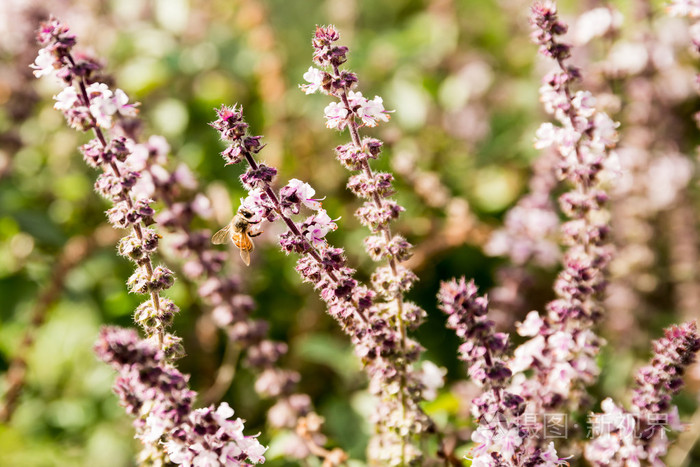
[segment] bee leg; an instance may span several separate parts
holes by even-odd
[[[253,237],[253,238],[258,236],[262,234],[263,232],[264,231],[260,231],[255,233],[250,233],[249,231],[248,235],[249,237]]]

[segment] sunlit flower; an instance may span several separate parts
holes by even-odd
[[[300,87],[307,95],[312,94],[321,89],[324,77],[324,72],[312,66],[311,66],[306,73],[304,73],[303,77],[309,84],[300,85]]]
[[[348,111],[346,107],[340,103],[336,102],[332,102],[327,105],[324,111],[327,120],[325,125],[329,128],[334,128],[341,130],[345,128],[347,124]]]
[[[55,59],[53,55],[50,51],[45,48],[43,48],[38,51],[38,55],[36,58],[34,63],[29,66],[34,70],[33,73],[36,78],[40,78],[44,76],[53,74],[55,71],[54,65]]]

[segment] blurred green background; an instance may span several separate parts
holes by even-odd
[[[132,466],[136,447],[130,422],[110,390],[115,373],[95,358],[91,349],[101,324],[133,325],[131,315],[140,300],[127,294],[125,283],[133,266],[115,254],[115,235],[104,228],[106,203],[92,191],[96,174],[84,164],[76,148],[89,138],[68,128],[50,98],[58,89],[33,78],[29,69],[38,48],[31,37],[39,19],[52,12],[78,34],[78,46],[104,60],[106,73],[140,106],[145,135],[164,134],[172,148],[172,164],[186,162],[214,203],[215,217],[198,225],[214,230],[224,226],[244,192],[238,180],[240,166],[222,168],[221,144],[207,123],[215,119],[213,107],[241,103],[253,133],[264,136],[263,160],[279,169],[279,184],[296,177],[312,184],[332,218],[341,217],[338,230],[328,236],[331,243],[345,248],[360,278],[366,279],[374,268],[361,246],[366,233],[352,215],[359,203],[345,187],[348,174],[335,160],[332,148],[347,141],[347,135],[325,129],[323,114],[327,96],[307,96],[297,88],[313,56],[310,41],[315,25],[334,23],[351,53],[347,66],[358,74],[364,96],[382,95],[386,108],[395,110],[389,123],[364,132],[387,142],[376,168],[396,172],[397,198],[407,211],[394,228],[417,246],[413,265],[421,280],[408,296],[428,311],[428,320],[416,333],[428,359],[448,369],[446,387],[426,409],[440,425],[468,438],[468,401],[473,390],[462,382],[466,372],[456,357],[457,339],[446,328],[434,300],[441,280],[460,275],[475,279],[483,293],[495,285],[504,260],[488,256],[481,250],[491,230],[500,226],[506,211],[526,191],[531,162],[539,155],[531,146],[535,131],[544,117],[537,93],[544,70],[529,39],[528,2],[519,0],[403,0],[385,1],[186,0],[40,1],[4,0],[0,8],[0,104],[0,373],[8,368],[38,307],[47,309],[27,354],[27,378],[11,423],[0,426],[0,465],[35,466],[71,465]],[[285,257],[277,248],[274,228],[258,239],[251,268],[242,269],[234,251],[230,268],[243,275],[245,287],[258,304],[254,315],[271,323],[271,337],[289,343],[290,351],[281,363],[302,373],[300,390],[311,395],[319,413],[325,417],[329,443],[346,449],[354,459],[362,459],[371,428],[365,420],[371,406],[364,377],[348,343],[316,295],[294,272],[295,257]],[[654,272],[659,284],[648,294],[651,305],[634,337],[620,346],[617,330],[603,328],[612,345],[600,355],[604,375],[591,392],[624,398],[634,369],[648,357],[650,337],[659,337],[661,327],[679,319],[673,299],[674,280],[668,276],[667,251],[659,245],[660,261]],[[195,286],[179,276],[169,294],[182,310],[174,326],[188,353],[178,367],[191,375],[191,387],[201,392],[210,386],[223,352],[223,336],[205,346],[197,334],[202,308]],[[244,420],[248,433],[262,432],[262,443],[275,445],[281,435],[265,428],[266,401],[261,401],[252,389],[255,376],[242,365],[224,398]],[[67,244],[86,238],[90,246],[77,263],[58,273],[64,284],[44,308],[46,291],[57,279],[53,270]],[[529,268],[534,283],[522,310],[540,308],[552,297],[550,285],[557,268]],[[627,16],[625,27],[633,28],[636,10],[647,2],[560,2],[564,19],[604,3],[613,4]],[[697,142],[691,115],[697,104],[694,96],[674,107],[686,125],[677,146],[691,155]],[[576,63],[595,64],[609,48],[610,37],[586,48]],[[686,419],[697,405],[691,394],[678,399]],[[164,249],[162,260],[177,271],[182,263]],[[622,89],[620,82],[591,83],[610,92]],[[505,330],[524,315],[515,313],[500,320]],[[271,448],[269,465],[295,465],[276,457]],[[696,207],[696,187],[692,184],[687,196]],[[662,1],[650,5],[661,13]],[[8,386],[2,378],[0,393]]]

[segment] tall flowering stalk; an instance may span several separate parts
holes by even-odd
[[[327,305],[329,314],[338,321],[341,327],[351,338],[357,353],[369,367],[381,355],[381,345],[390,345],[387,339],[381,339],[386,325],[379,320],[371,318],[372,292],[352,277],[354,271],[347,267],[343,249],[330,246],[324,236],[338,227],[315,197],[315,190],[308,184],[294,178],[277,192],[272,186],[277,169],[256,161],[255,157],[263,147],[260,136],[248,136],[248,124],[243,120],[242,109],[236,106],[230,107],[222,106],[217,112],[218,119],[211,124],[220,133],[222,140],[231,144],[221,153],[227,165],[245,161],[249,168],[239,177],[249,194],[240,206],[255,214],[251,221],[257,224],[263,220],[270,222],[282,219],[288,230],[279,236],[280,246],[285,253],[295,253],[300,255],[296,268],[304,281],[310,283],[316,288]],[[339,455],[337,450],[327,451],[307,444],[313,452],[324,457],[327,465],[337,465],[344,457]],[[301,425],[296,428],[302,438],[309,439],[307,426],[309,417],[300,420]],[[314,212],[299,224],[291,217],[299,214],[303,208]]]
[[[387,305],[374,303],[376,292],[357,282],[353,277],[354,271],[347,266],[343,249],[331,246],[324,237],[337,226],[315,197],[315,191],[308,184],[294,179],[277,192],[271,186],[277,170],[257,161],[253,157],[263,148],[259,136],[247,136],[248,125],[244,122],[239,107],[223,107],[217,111],[219,118],[212,125],[230,145],[221,153],[228,165],[246,161],[249,167],[240,179],[250,193],[241,206],[255,213],[257,218],[272,222],[281,218],[288,230],[279,237],[282,251],[301,255],[296,268],[304,280],[313,284],[328,307],[329,314],[337,320],[353,342],[356,354],[361,358],[370,377],[370,391],[379,395],[387,394],[375,417],[389,427],[382,433],[385,440],[373,454],[377,457],[383,456],[382,463],[406,464],[419,460],[420,454],[418,448],[406,442],[410,437],[425,430],[430,422],[416,406],[421,394],[411,394],[401,407],[391,402],[398,400],[400,389],[423,392],[422,373],[405,373],[403,387],[401,373],[395,366],[404,359],[415,362],[419,348],[412,344],[404,350],[401,343],[406,337],[399,332],[387,311]],[[386,288],[402,287],[386,271],[383,276],[375,274],[373,283],[383,279]],[[302,207],[312,210],[312,214],[299,224],[290,217],[301,212]],[[404,305],[404,313],[418,313],[418,307]]]
[[[91,166],[102,170],[95,184],[95,190],[115,205],[107,211],[109,222],[117,229],[130,229],[130,233],[119,242],[119,253],[135,263],[137,269],[127,282],[130,292],[150,296],[135,311],[134,319],[144,330],[147,339],[141,340],[135,331],[104,327],[95,348],[97,355],[120,373],[114,388],[127,412],[135,417],[134,425],[143,447],[138,460],[143,464],[163,465],[168,462],[189,465],[238,465],[263,462],[265,449],[255,438],[242,435],[243,423],[240,419],[228,420],[234,413],[226,403],[217,408],[193,409],[195,393],[187,387],[187,376],[181,374],[173,365],[173,361],[184,354],[179,338],[166,332],[178,310],[174,303],[159,294],[173,285],[173,273],[164,266],[154,266],[151,258],[157,248],[160,236],[149,226],[155,213],[151,199],[140,195],[136,187],[142,174],[137,168],[139,162],[133,151],[137,143],[126,136],[121,125],[123,119],[136,116],[136,107],[121,90],[112,91],[95,76],[100,67],[93,59],[72,53],[76,40],[65,25],[52,18],[41,25],[37,38],[42,47],[33,66],[35,77],[54,76],[59,78],[64,88],[55,98],[55,108],[62,111],[71,127],[83,131],[92,131],[95,137],[81,148],[85,161]]]
[[[382,97],[375,96],[371,101],[355,90],[358,82],[357,74],[340,67],[346,62],[348,47],[335,45],[340,36],[333,26],[317,27],[312,43],[314,50],[313,60],[321,69],[310,67],[303,77],[308,83],[300,87],[308,94],[318,91],[336,98],[325,109],[326,127],[349,131],[351,141],[336,148],[337,158],[345,168],[356,173],[350,177],[347,187],[357,196],[365,200],[355,215],[372,233],[365,241],[365,249],[374,261],[384,261],[386,265],[377,267],[372,277],[373,289],[381,300],[376,302],[378,311],[394,331],[398,338],[395,351],[385,359],[385,366],[378,378],[373,378],[370,384],[371,391],[379,397],[379,405],[374,420],[377,432],[371,443],[369,452],[370,458],[391,464],[404,464],[413,460],[412,450],[408,450],[413,438],[426,428],[425,417],[420,408],[421,393],[413,365],[419,356],[420,345],[407,336],[408,329],[418,328],[426,313],[415,304],[405,300],[404,295],[418,278],[410,270],[400,264],[410,256],[411,244],[402,236],[392,234],[390,224],[405,209],[389,197],[393,194],[392,174],[372,171],[369,161],[378,157],[383,143],[375,138],[361,137],[360,127],[374,127],[380,122],[389,120],[389,112],[384,109]]]
[[[568,247],[563,258],[564,267],[553,286],[558,297],[547,305],[548,314],[543,317],[532,311],[518,329],[519,334],[532,338],[516,349],[511,368],[515,374],[530,369],[535,373],[529,381],[521,377],[513,389],[529,402],[528,409],[537,413],[566,406],[576,409],[585,395],[584,385],[594,382],[599,372],[595,360],[602,341],[591,329],[602,317],[600,302],[605,286],[604,270],[611,256],[607,241],[609,227],[605,207],[607,195],[600,186],[602,172],[609,163],[609,150],[617,141],[616,124],[604,113],[596,110],[594,97],[587,91],[572,91],[572,84],[580,78],[579,70],[568,63],[570,46],[559,41],[557,37],[566,32],[567,26],[558,20],[555,3],[547,1],[535,4],[532,9],[533,40],[540,45],[540,53],[556,62],[557,69],[546,76],[540,91],[545,110],[559,122],[559,127],[545,122],[537,132],[535,147],[539,148],[554,147],[561,156],[557,170],[561,179],[569,181],[574,188],[559,197],[561,210],[571,219],[562,225],[562,241]]]
[[[508,334],[494,331],[494,322],[487,318],[489,300],[484,296],[478,296],[474,282],[461,279],[442,283],[438,296],[440,309],[448,315],[447,327],[453,330],[463,342],[459,349],[459,358],[467,364],[469,376],[473,382],[484,389],[483,393],[472,401],[472,414],[480,425],[472,435],[472,439],[477,445],[472,452],[472,466],[482,467],[535,465],[540,466],[555,466],[567,463],[558,457],[552,442],[544,450],[531,442],[529,425],[523,417],[525,410],[525,400],[520,396],[508,391],[512,373],[507,364]]]
[[[253,298],[241,291],[241,278],[230,274],[222,274],[223,265],[228,257],[225,253],[214,249],[209,240],[212,234],[207,230],[194,230],[191,226],[196,214],[207,218],[211,207],[209,199],[201,193],[196,194],[197,182],[187,166],[181,164],[172,173],[165,169],[168,147],[163,138],[151,137],[147,143],[136,146],[142,177],[139,184],[141,191],[149,196],[162,201],[164,208],[156,217],[156,222],[170,231],[174,250],[186,260],[183,271],[186,276],[199,284],[198,293],[207,305],[210,317],[217,326],[225,331],[230,344],[247,353],[247,362],[261,373],[254,388],[264,397],[288,397],[299,379],[299,373],[278,368],[274,364],[287,350],[286,344],[266,339],[269,324],[263,320],[249,318],[255,306]]]
[[[586,445],[585,456],[594,466],[640,466],[644,461],[645,465],[664,466],[662,458],[667,452],[669,441],[667,431],[683,429],[678,414],[678,408],[671,403],[672,396],[678,393],[684,384],[682,378],[686,369],[695,361],[697,353],[700,349],[700,336],[695,322],[689,322],[679,326],[672,326],[664,331],[664,337],[653,342],[653,355],[650,364],[639,369],[635,378],[636,386],[632,399],[632,411],[628,412],[618,406],[609,398],[603,401],[601,406],[604,412],[593,417],[593,430],[594,438]]]

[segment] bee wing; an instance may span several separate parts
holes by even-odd
[[[244,263],[248,266],[250,265],[250,252],[254,250],[254,245],[252,241],[249,236],[245,233],[237,233],[239,232],[233,234],[232,239],[234,244],[238,247],[240,251],[240,255]]]
[[[231,226],[230,224],[225,227],[221,229],[212,236],[212,243],[217,245],[222,244],[226,244],[230,237],[230,232]]]
[[[240,249],[240,254],[241,258],[246,265],[247,266],[251,265],[250,264],[250,251],[248,250]]]

